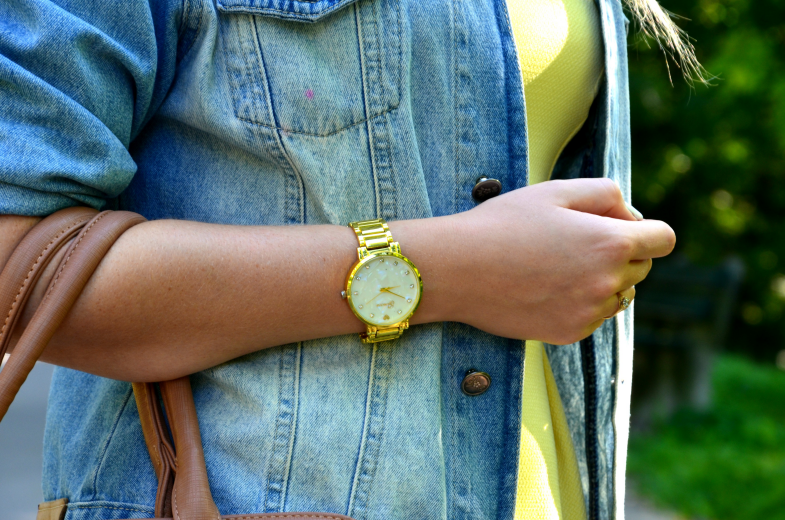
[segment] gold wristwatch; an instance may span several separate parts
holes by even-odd
[[[377,219],[350,223],[349,226],[354,230],[359,242],[358,259],[347,275],[346,288],[340,295],[347,300],[351,310],[367,327],[367,332],[360,334],[363,343],[375,343],[399,338],[409,326],[409,320],[419,305],[422,292],[422,280],[419,272],[412,262],[401,254],[399,243],[394,242],[387,223],[382,219]]]

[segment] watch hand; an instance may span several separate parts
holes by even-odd
[[[383,294],[383,292],[380,292],[380,293],[375,296],[371,299],[367,301],[364,305],[366,305],[370,303],[377,298]],[[383,287],[382,291],[385,289]]]
[[[404,297],[387,289],[388,288],[383,288],[382,291],[399,297],[403,299]],[[398,287],[397,285],[396,287]]]

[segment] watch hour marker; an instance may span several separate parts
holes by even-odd
[[[358,295],[358,291],[354,291],[353,293],[356,297]]]
[[[411,298],[407,298],[407,303],[411,303],[412,301],[412,299]]]
[[[360,309],[364,308],[363,307],[363,305],[361,304],[357,307]]]
[[[382,264],[384,262],[384,258],[381,258],[380,261]]]
[[[374,316],[373,312],[372,314],[371,312],[370,317],[373,318]]]
[[[361,281],[359,280],[361,279],[359,275],[357,276],[356,276],[355,280],[357,281]]]
[[[398,312],[397,310],[398,314],[402,314],[402,310],[398,310]]]
[[[410,288],[414,289],[413,288],[415,287],[414,284],[410,284]]]
[[[404,272],[404,275],[409,275],[410,273],[408,270]]]
[[[397,267],[398,263],[397,261],[396,261],[394,261],[394,265],[396,265]]]
[[[368,265],[366,265],[365,268],[368,269],[371,267]]]
[[[388,320],[390,319],[389,315],[384,315],[383,318],[384,320]]]

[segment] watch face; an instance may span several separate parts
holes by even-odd
[[[348,289],[349,302],[355,313],[362,320],[371,325],[381,327],[394,325],[407,319],[415,310],[419,302],[421,291],[421,282],[418,272],[411,263],[401,257],[385,254],[369,258],[358,266],[352,274]]]

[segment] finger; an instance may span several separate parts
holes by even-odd
[[[634,222],[621,222],[619,223],[623,228],[628,237],[632,238],[633,248],[631,260],[640,260],[664,257],[672,252],[676,243],[676,236],[672,228],[664,222],[656,220],[645,220]]]
[[[589,336],[605,322],[607,318],[601,318],[594,322],[584,329],[582,333],[582,337],[585,338]]]
[[[626,202],[625,203],[626,207],[630,213],[634,216],[636,220],[640,221],[644,219],[643,215],[635,208],[630,204]]]
[[[628,298],[630,303],[631,303],[635,296],[635,287],[629,287],[622,291],[614,295],[606,301],[601,312],[601,317],[582,330],[582,337],[587,337],[603,324],[606,320],[611,318],[629,308],[629,303],[626,308],[622,309],[620,307],[620,298],[619,296]]]
[[[621,290],[639,283],[643,281],[648,275],[651,269],[653,261],[649,258],[644,260],[636,260],[629,262],[622,275],[619,284],[618,289]]]
[[[620,310],[626,310],[634,299],[636,295],[636,289],[634,285],[622,291],[618,294],[623,298],[627,298],[628,302],[624,309]],[[621,304],[621,297],[620,302]]]
[[[619,299],[617,294],[614,295],[606,299],[601,308],[599,313],[601,318],[604,320],[612,318],[619,310]]]
[[[609,319],[620,313],[627,309],[630,306],[622,307],[622,299],[627,297],[630,303],[634,299],[636,292],[635,287],[633,286],[625,289],[615,294],[603,304],[601,312],[604,319]]]
[[[553,189],[558,189],[557,197],[561,206],[576,211],[628,221],[638,221],[636,217],[628,208],[623,198],[621,190],[615,182],[607,178],[599,179],[577,179],[557,181],[551,181]]]

